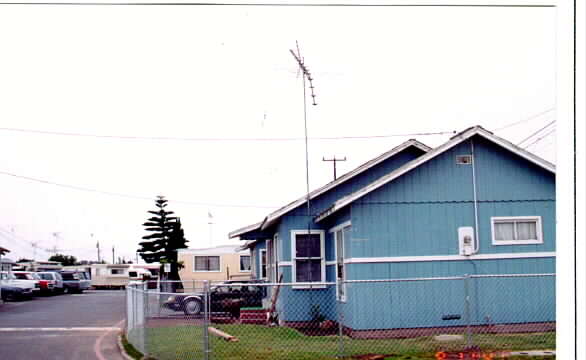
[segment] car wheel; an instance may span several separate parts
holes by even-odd
[[[187,299],[183,304],[183,310],[186,315],[196,315],[200,313],[202,309],[202,302],[196,299]]]

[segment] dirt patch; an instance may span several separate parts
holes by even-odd
[[[362,355],[358,355],[352,356],[352,359],[361,360],[380,360],[389,359],[387,358],[398,356],[397,354],[366,354]]]

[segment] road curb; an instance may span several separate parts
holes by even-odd
[[[122,332],[120,332],[117,337],[117,343],[120,350],[122,356],[127,360],[135,360],[127,354],[122,343]]]

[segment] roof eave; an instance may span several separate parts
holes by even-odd
[[[426,162],[430,160],[475,135],[480,135],[515,153],[529,161],[555,174],[555,166],[547,161],[535,155],[530,153],[515,145],[499,137],[479,126],[466,129],[454,136],[447,142],[431,151],[393,171],[387,175],[364,187],[355,192],[344,197],[335,202],[330,208],[315,217],[314,221],[319,222],[356,200],[367,194],[388,183]]]
[[[264,221],[262,222],[261,222],[246,226],[239,229],[233,231],[228,234],[229,238],[233,238],[238,237],[248,232],[261,229],[261,227]]]
[[[433,149],[415,139],[410,139],[400,144],[394,148],[361,165],[352,171],[329,183],[309,193],[309,198],[310,200],[339,185],[385,160],[390,158],[400,152],[411,146],[413,146],[427,153]],[[277,222],[281,216],[303,204],[307,201],[307,195],[295,201],[268,215],[263,222],[260,229],[261,231],[265,230]]]

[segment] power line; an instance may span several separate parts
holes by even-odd
[[[195,2],[162,2],[154,1],[150,2],[146,1],[136,2],[85,2],[77,1],[57,2],[44,1],[46,2],[0,2],[0,5],[32,5],[43,6],[48,5],[91,6],[236,6],[249,7],[247,6],[262,7],[469,7],[473,8],[477,7],[518,8],[546,8],[555,7],[555,5],[543,4],[497,4],[455,3],[442,3],[440,2],[432,4],[389,4],[367,3],[362,2],[358,3],[344,3],[324,2],[320,3],[310,2],[297,2],[293,3],[273,2]]]
[[[46,135],[80,137],[86,137],[106,139],[129,140],[166,141],[201,142],[257,142],[300,141],[305,141],[305,137],[258,138],[232,138],[178,137],[142,136],[106,135],[94,134],[90,133],[64,132],[30,129],[1,127],[0,131],[16,132]],[[308,140],[352,140],[382,138],[400,137],[415,136],[426,136],[455,134],[457,131],[441,131],[437,132],[430,132],[410,133],[396,134],[376,135],[354,136],[318,137],[309,137]]]
[[[95,193],[139,200],[145,200],[154,201],[155,197],[150,197],[105,191],[68,184],[59,183],[41,179],[0,171],[0,175],[10,176],[16,178],[45,184],[52,185],[75,190]],[[167,199],[171,202],[181,204],[211,207],[223,207],[246,208],[266,208],[273,209],[279,206],[264,206],[256,205],[234,204],[206,203],[194,202],[188,201]]]
[[[519,124],[536,118],[549,112],[556,109],[555,108],[554,106],[536,114],[532,115],[529,117],[504,126],[500,128],[493,130],[494,132],[502,130]]]
[[[32,251],[28,246],[24,244],[20,241],[14,238],[10,233],[6,234],[2,231],[0,231],[0,236],[9,241],[13,244],[19,246],[22,252],[23,251],[29,253],[33,252]]]
[[[0,236],[2,236],[6,239],[11,241],[20,246],[27,251],[33,251],[34,254],[35,249],[39,249],[43,250],[47,252],[54,252],[54,250],[58,250],[62,252],[71,252],[75,251],[80,252],[86,252],[93,251],[93,249],[84,248],[80,248],[64,249],[54,247],[50,248],[46,248],[38,245],[40,241],[30,241],[0,226]],[[25,245],[21,242],[29,243],[32,248],[32,250]]]
[[[34,260],[36,253],[36,249],[40,249],[45,251],[49,251],[51,249],[44,248],[40,246],[38,246],[39,242],[38,240],[36,241],[31,241],[19,236],[12,232],[2,227],[0,227],[0,235],[2,235],[6,238],[10,237],[11,240],[20,245],[25,246],[19,242],[24,242],[28,244],[32,247],[33,257]]]
[[[521,144],[528,140],[542,131],[556,122],[556,120],[553,120],[541,128],[525,138],[517,144],[517,146],[521,146]]]
[[[537,143],[553,133],[554,132],[557,130],[555,128],[551,130],[544,135],[540,137],[534,141],[530,144],[524,147],[524,149],[526,149]]]

